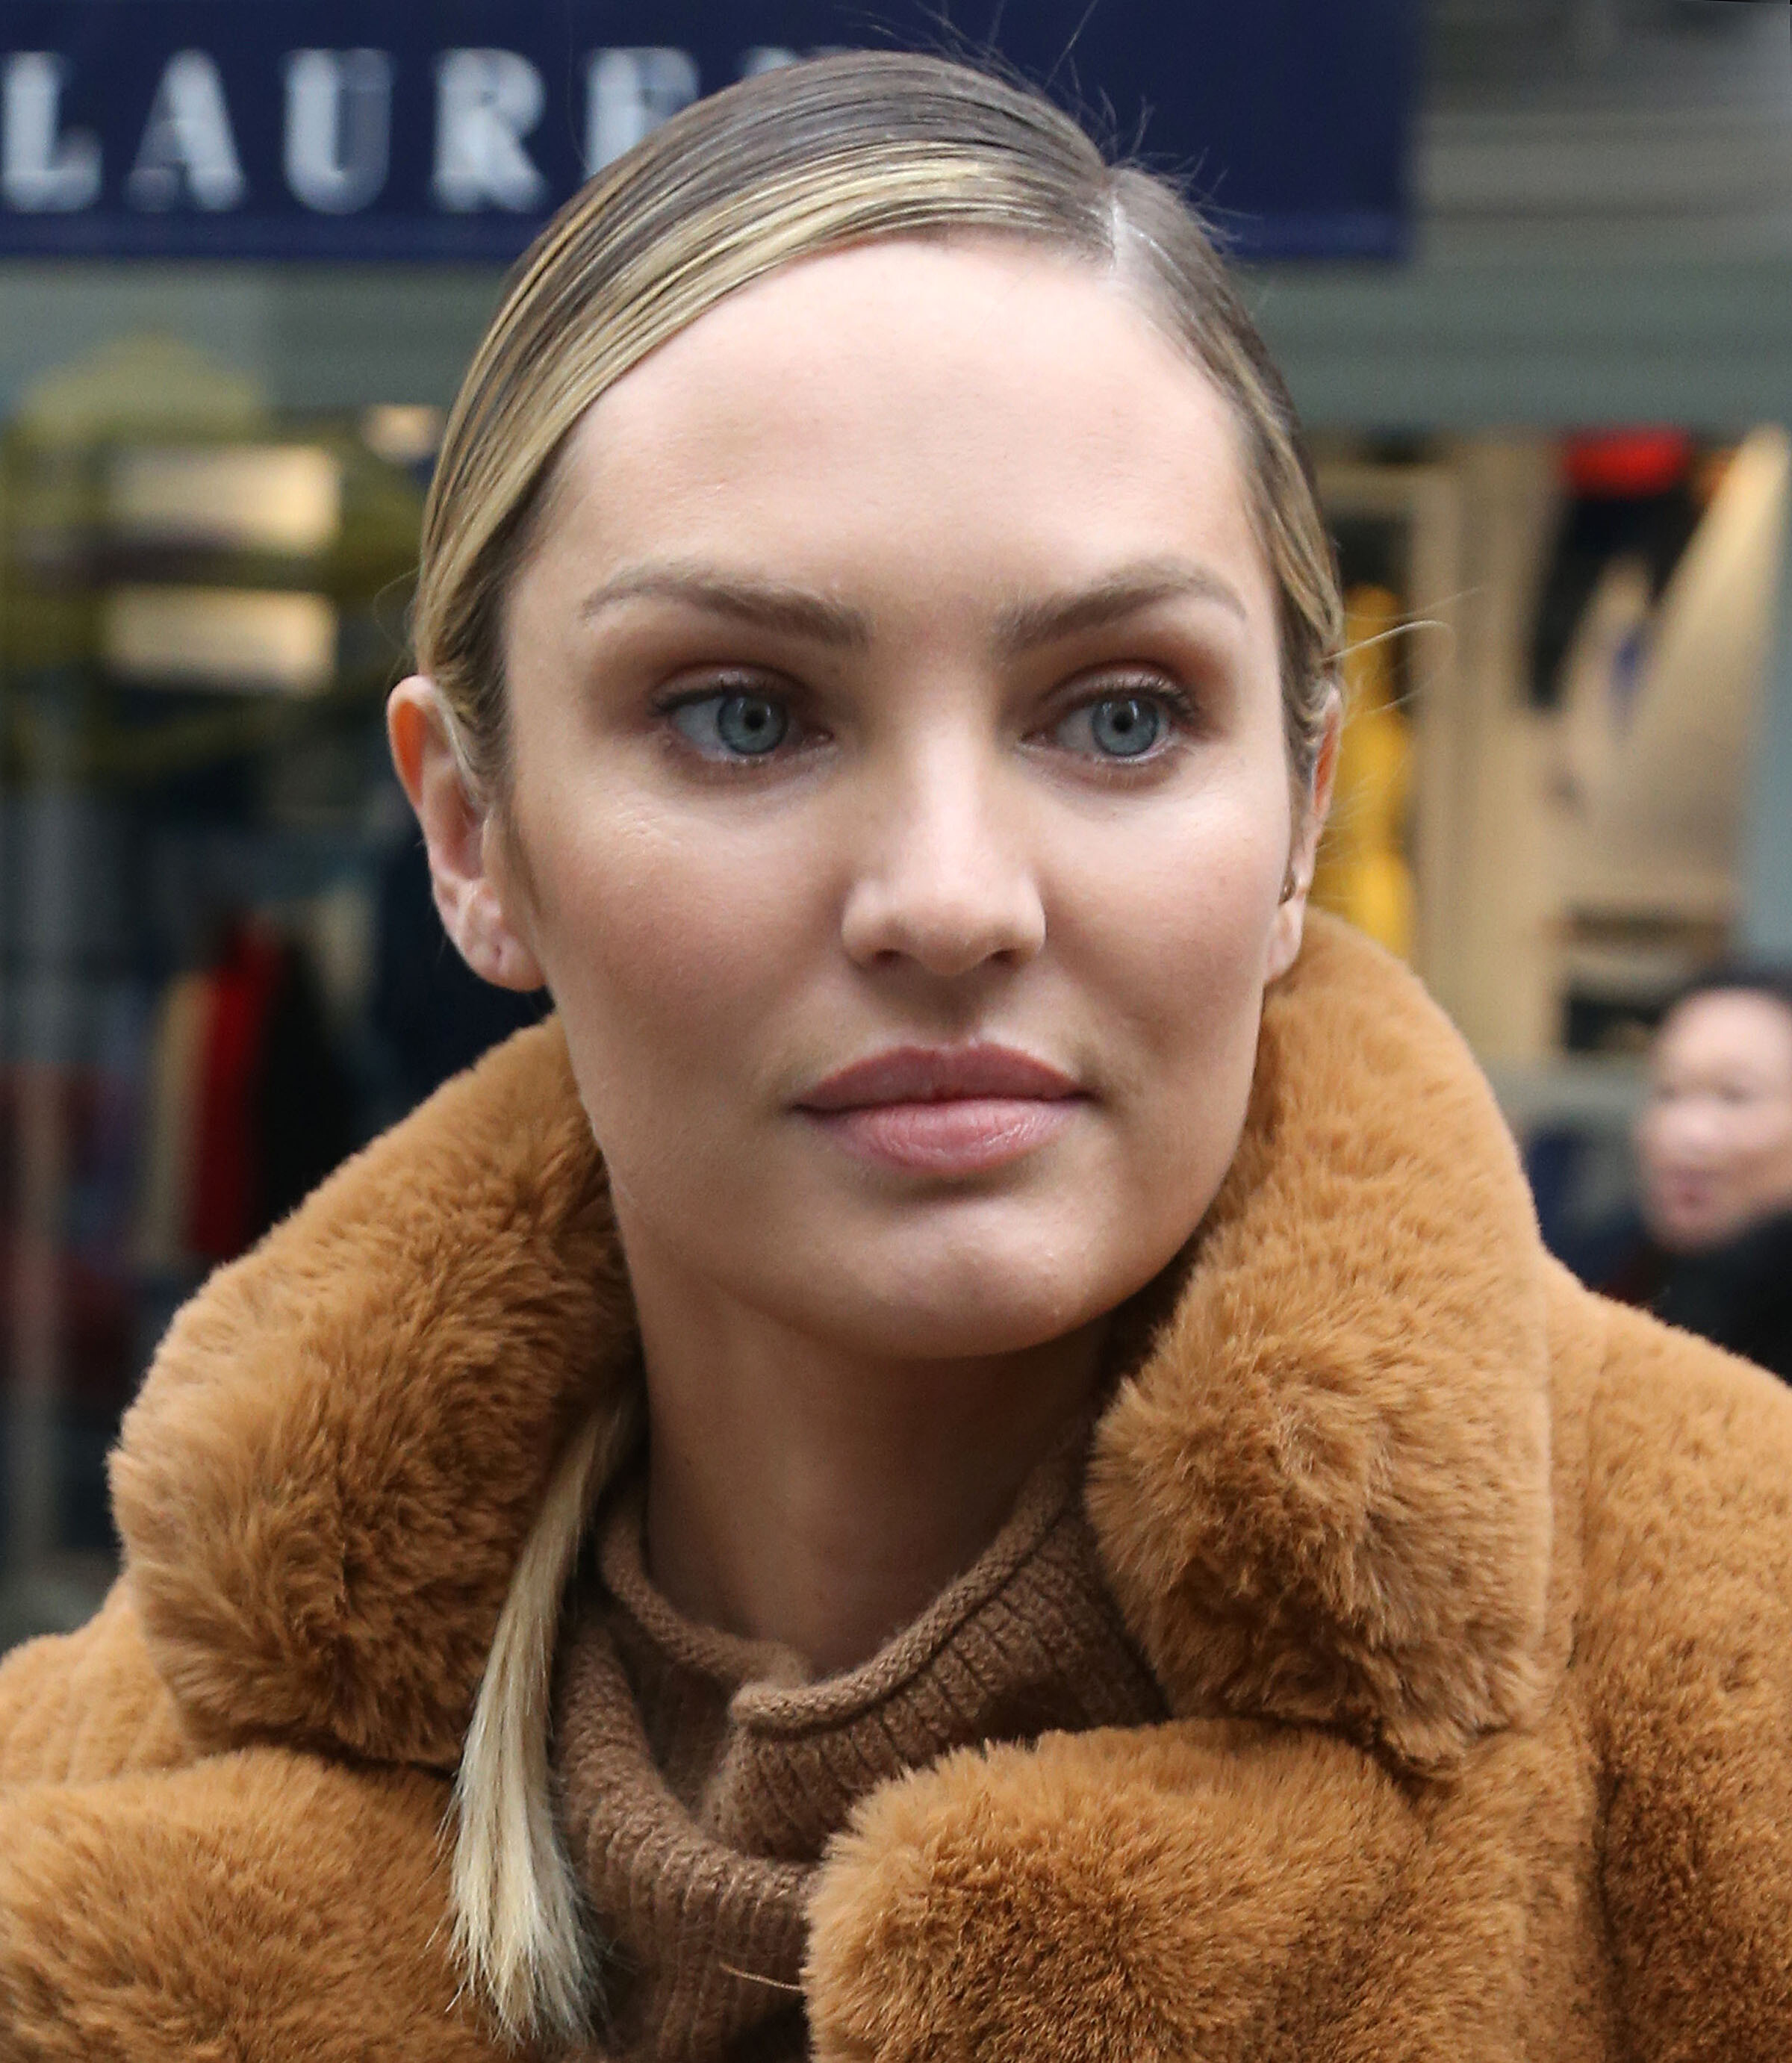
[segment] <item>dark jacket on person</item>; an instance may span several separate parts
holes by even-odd
[[[1721,1246],[1673,1259],[1650,1306],[1663,1321],[1700,1336],[1792,1382],[1792,1211],[1762,1221]]]

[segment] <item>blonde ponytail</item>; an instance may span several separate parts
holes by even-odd
[[[592,1985],[577,1885],[556,1830],[548,1769],[548,1723],[552,1670],[563,1599],[592,1505],[633,1435],[635,1414],[608,1397],[577,1433],[556,1471],[510,1585],[478,1695],[457,1777],[451,1895],[456,1947],[473,1984],[491,2004],[504,2034],[520,2043],[542,2035],[577,2041],[589,2024]]]

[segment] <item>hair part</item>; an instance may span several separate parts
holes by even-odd
[[[995,234],[1087,261],[1119,279],[1231,406],[1260,538],[1277,594],[1285,741],[1298,825],[1310,810],[1314,770],[1334,705],[1344,622],[1335,563],[1290,396],[1200,220],[1175,188],[1138,168],[1111,166],[1076,123],[1041,95],[959,63],[919,55],[854,53],[764,74],[686,109],[585,187],[555,218],[520,265],[453,405],[426,507],[413,629],[418,666],[434,680],[468,795],[509,819],[504,664],[506,601],[552,493],[559,454],[587,410],[633,367],[728,296],[792,262],[871,239]],[[452,1888],[456,1940],[469,1975],[512,2038],[577,2037],[588,2021],[593,1983],[577,1888],[555,1828],[548,1758],[548,1687],[563,1595],[593,1498],[616,1454],[594,1419],[562,1461],[511,1583],[461,1758]]]

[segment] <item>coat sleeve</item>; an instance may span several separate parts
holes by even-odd
[[[1611,1349],[1595,1418],[1586,1524],[1583,1662],[1589,1674],[1605,1799],[1601,1872],[1627,2056],[1649,2063],[1722,2057],[1729,2063],[1778,2063],[1792,2053],[1792,1393],[1773,1378],[1633,1313],[1613,1313]]]
[[[175,1769],[82,1784],[30,1784],[0,1791],[0,2051],[13,2063],[187,2063],[197,2057],[218,2063],[343,2063],[377,2057],[398,2063],[495,2063],[501,2051],[460,1989],[445,1940],[445,1863],[437,1833],[447,1787],[420,1771],[356,1770],[282,1748],[258,1747],[211,1756]]]
[[[83,1781],[177,1765],[192,1755],[172,1699],[152,1664],[127,1586],[120,1582],[93,1619],[74,1634],[41,1638],[15,1648],[0,1662],[0,1796],[12,1786]]]
[[[1027,2058],[1027,2063],[1184,2063],[1196,2057],[1489,2053],[1465,2014],[1453,2017],[1450,2050],[1387,2034],[1387,1995],[1397,1993],[1405,1908],[1389,1929],[1387,1883],[1409,1876],[1422,1857],[1423,1832],[1396,1784],[1367,1755],[1325,1734],[1239,1721],[1179,1721],[1148,1728],[1049,1735],[1034,1743],[962,1751],[870,1793],[830,1851],[812,1900],[806,1984],[816,2063],[936,2063],[940,2057]],[[1292,2022],[1276,1997],[1293,1956],[1318,2014]],[[1355,2046],[1338,2025],[1366,2002],[1376,2038]]]
[[[28,1643],[0,1663],[0,2053],[10,2063],[298,2063],[393,2058],[395,2063],[527,2063],[496,2043],[463,1993],[446,1944],[445,1781],[417,1771],[358,1767],[273,1746],[197,1755],[153,1663],[125,1585],[75,1634]]]

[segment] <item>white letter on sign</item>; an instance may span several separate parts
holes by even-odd
[[[595,52],[588,61],[587,171],[596,172],[614,161],[665,120],[699,97],[699,76],[694,60],[682,49],[662,46],[613,47]]]
[[[237,158],[220,78],[214,60],[203,51],[188,49],[171,58],[159,82],[135,163],[126,182],[126,199],[135,208],[160,211],[175,206],[180,199],[183,179],[196,205],[213,212],[238,207],[247,195],[247,184]]]
[[[60,92],[66,72],[64,59],[50,52],[18,52],[6,59],[0,96],[0,121],[3,121],[3,147],[0,147],[0,191],[8,206],[20,211],[63,212],[85,209],[98,198],[102,174],[98,139],[86,131],[58,135]]]
[[[345,50],[305,50],[291,53],[287,61],[287,114],[284,148],[286,179],[295,196],[307,207],[321,212],[343,215],[366,207],[386,183],[389,163],[392,62],[387,53],[371,48]]]
[[[544,97],[542,79],[534,66],[519,54],[500,49],[460,49],[444,53],[437,61],[437,127],[433,191],[438,206],[457,211],[472,211],[490,205],[521,212],[541,205],[547,196],[546,182],[523,148],[521,139],[532,131],[540,117]]]

